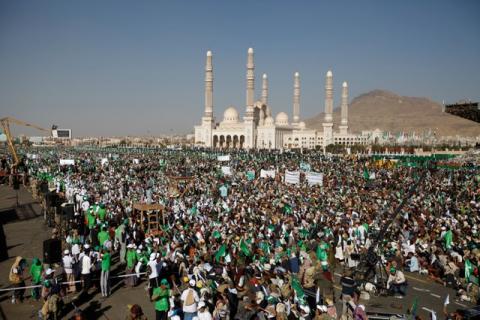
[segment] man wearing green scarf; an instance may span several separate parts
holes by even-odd
[[[32,264],[29,271],[32,281],[32,285],[40,285],[42,280],[43,265],[42,265],[41,261],[37,258],[33,258]],[[36,287],[32,289],[32,298],[37,301],[39,300],[40,296],[40,287]]]

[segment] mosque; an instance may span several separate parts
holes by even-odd
[[[213,75],[212,52],[207,51],[205,74],[205,107],[201,125],[195,126],[195,145],[212,148],[233,149],[279,149],[302,148],[312,149],[318,147],[323,148],[331,144],[342,144],[346,145],[361,144],[366,144],[368,139],[363,135],[350,134],[348,128],[348,87],[347,82],[343,82],[342,88],[341,121],[337,132],[333,128],[333,75],[331,71],[326,73],[325,96],[325,114],[322,131],[307,128],[304,122],[300,121],[300,76],[298,72],[294,72],[293,95],[293,118],[290,123],[288,113],[280,112],[274,117],[268,101],[269,92],[267,75],[263,73],[261,98],[255,102],[254,50],[249,47],[247,56],[246,93],[246,109],[242,122],[236,108],[230,105],[224,112],[222,122],[216,123],[213,110]]]

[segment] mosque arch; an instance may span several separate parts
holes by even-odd
[[[228,148],[232,148],[232,139],[231,135],[227,135],[226,138],[226,146],[227,150]]]
[[[220,135],[219,142],[219,147],[221,148],[225,148],[225,137],[224,135]]]
[[[239,139],[238,135],[234,135],[233,138],[233,148],[238,149],[239,149]]]

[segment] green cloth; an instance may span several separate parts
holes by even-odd
[[[137,255],[135,251],[131,249],[127,251],[126,257],[127,263],[127,267],[128,269],[132,269],[135,265],[137,261]]]
[[[108,240],[109,238],[109,233],[106,231],[103,230],[99,232],[97,237],[98,237],[99,242],[102,247],[104,243],[104,242]]]
[[[111,262],[111,254],[107,252],[105,253],[104,253],[102,258],[101,265],[101,270],[104,271],[108,271],[110,270]]]
[[[32,264],[30,268],[30,272],[29,272],[32,278],[32,283],[37,284],[38,284],[41,282],[43,267],[39,259],[35,258],[34,257]]]
[[[152,296],[156,301],[155,302],[155,310],[162,311],[168,311],[169,309],[169,301],[168,301],[170,294],[170,290],[167,288],[164,289],[160,287],[156,287],[158,288],[154,288]]]

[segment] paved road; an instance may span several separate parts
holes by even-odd
[[[418,314],[424,319],[429,319],[430,314],[430,310],[435,311],[439,319],[443,319],[443,307],[446,296],[450,294],[450,303],[447,308],[449,312],[459,309],[471,308],[473,305],[466,302],[455,301],[455,291],[440,284],[436,283],[427,277],[418,274],[404,273],[409,284],[406,297],[402,299],[391,297],[375,296],[371,296],[370,300],[360,302],[366,305],[367,311],[377,312],[406,313],[412,306],[416,297],[418,300]],[[335,272],[335,278],[338,284],[341,275]],[[335,288],[338,294],[340,291],[340,286],[336,283]]]
[[[385,311],[397,313],[404,313],[412,306],[414,298],[418,296],[418,314],[425,319],[429,319],[429,309],[434,309],[441,320],[444,298],[449,294],[451,303],[448,307],[449,311],[472,306],[470,304],[454,302],[455,292],[422,276],[411,274],[406,274],[410,284],[407,297],[403,299],[388,297],[373,297],[368,301],[363,301],[369,311]],[[42,217],[38,217],[39,211],[32,216],[21,216],[22,220],[5,224],[4,228],[7,239],[8,253],[11,258],[0,263],[0,288],[8,288],[8,273],[15,256],[20,255],[29,259],[42,256],[42,241],[50,237],[50,230],[45,225]],[[149,302],[143,283],[135,288],[122,288],[121,284],[114,287],[114,293],[111,297],[104,299],[98,294],[92,297],[88,303],[83,304],[80,308],[90,310],[94,317],[100,319],[124,319],[127,311],[127,304],[139,304],[143,309],[149,319],[154,319],[153,305]],[[27,300],[24,304],[11,305],[8,294],[0,293],[0,319],[36,319],[37,312],[41,307],[40,303]],[[0,186],[0,216],[15,204],[15,192],[4,186]],[[38,206],[28,193],[23,189],[19,191],[20,203],[31,203],[34,209]],[[338,297],[340,287],[337,283],[334,288]],[[68,297],[65,301],[69,302],[73,297]],[[340,275],[335,273],[337,282]]]

